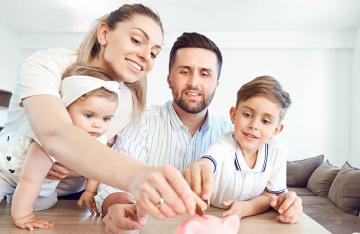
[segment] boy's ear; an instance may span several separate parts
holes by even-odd
[[[277,135],[283,130],[284,126],[281,122],[280,125],[279,123],[275,130],[273,134],[273,136],[276,136]]]
[[[237,107],[231,107],[229,112],[230,116],[230,117],[232,124],[235,124],[236,108]]]

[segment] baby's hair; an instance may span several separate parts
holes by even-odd
[[[63,74],[62,79],[66,78],[66,77],[78,75],[88,76],[96,78],[107,81],[113,80],[100,68],[94,66],[86,65],[79,63],[74,63],[67,68]],[[111,101],[118,101],[118,95],[115,93],[108,90],[104,88],[100,88],[93,90],[81,96],[78,100],[82,100],[90,96],[96,96],[103,97]]]
[[[281,85],[277,80],[270,76],[265,75],[258,77],[247,83],[240,88],[237,93],[237,97],[236,106],[238,106],[240,102],[245,101],[253,97],[262,96],[268,99],[273,102],[281,104],[282,110],[280,114],[280,122],[284,117],[288,108],[291,104],[291,100],[288,92],[282,89]]]

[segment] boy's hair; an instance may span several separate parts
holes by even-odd
[[[67,68],[63,74],[62,79],[66,78],[66,77],[78,75],[88,76],[96,78],[107,81],[113,80],[100,68],[94,66],[86,65],[79,63],[74,63]],[[100,88],[93,90],[81,96],[78,100],[83,100],[87,97],[92,96],[96,96],[103,97],[113,102],[114,101],[118,101],[118,95],[104,88]]]
[[[205,36],[195,32],[191,32],[191,33],[186,32],[179,36],[173,45],[170,52],[169,67],[169,71],[170,73],[171,69],[175,62],[176,58],[176,53],[179,49],[188,48],[199,48],[206,49],[215,53],[216,57],[217,57],[218,73],[218,77],[219,79],[222,65],[222,55],[217,45],[211,40]]]
[[[280,104],[282,108],[280,115],[280,122],[284,117],[288,108],[291,104],[291,100],[288,92],[283,90],[280,84],[277,80],[270,76],[265,75],[258,77],[247,83],[240,88],[237,93],[237,97],[236,106],[238,106],[240,102],[245,101],[253,97],[262,96],[268,98],[270,101],[275,102]]]

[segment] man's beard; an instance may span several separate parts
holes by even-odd
[[[179,91],[177,91],[173,90],[173,92],[174,102],[184,111],[188,113],[196,114],[202,111],[209,106],[213,98],[215,91],[210,94],[210,96],[201,95],[202,99],[198,102],[192,102],[188,101],[183,98],[183,93],[185,96],[185,92],[191,91],[194,90],[199,91],[199,89],[198,88],[194,88],[188,87],[188,88],[182,91],[180,97],[179,95]]]

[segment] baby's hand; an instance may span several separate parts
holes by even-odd
[[[223,217],[225,217],[233,215],[238,215],[241,219],[242,215],[242,207],[241,202],[232,200],[228,200],[223,202],[223,205],[229,208],[226,212],[223,213]]]
[[[84,202],[89,211],[90,211],[92,215],[96,215],[99,214],[97,210],[94,198],[96,194],[96,192],[92,192],[88,191],[85,190],[82,194],[80,198],[77,203],[77,204],[81,209],[83,205]]]
[[[35,229],[36,228],[46,229],[51,228],[55,225],[54,224],[51,220],[43,219],[38,217],[33,213],[31,213],[31,214],[25,217],[21,218],[13,218],[15,225],[22,229],[28,229],[31,231]]]

